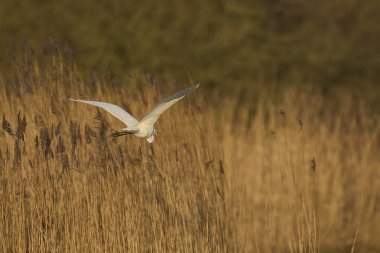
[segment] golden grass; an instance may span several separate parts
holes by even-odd
[[[131,76],[127,89],[111,79],[95,77],[85,82],[70,64],[65,64],[59,54],[53,54],[39,61],[32,57],[15,59],[10,71],[3,73],[0,83],[0,107],[3,114],[0,153],[0,252],[267,252],[327,252],[367,250],[378,250],[380,246],[377,236],[380,232],[379,199],[380,184],[379,169],[380,122],[378,116],[369,115],[363,107],[363,103],[342,92],[335,102],[308,91],[286,90],[280,105],[262,97],[257,103],[238,103],[232,99],[225,99],[217,109],[206,101],[202,87],[165,113],[155,126],[159,133],[153,145],[132,136],[111,139],[110,132],[123,125],[105,113],[90,106],[68,102],[67,97],[108,101],[123,106],[140,118],[146,110],[179,87],[161,90],[159,83],[148,76],[141,75]]]

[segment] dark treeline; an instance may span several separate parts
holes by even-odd
[[[136,69],[181,79],[200,79],[205,83],[226,87],[237,84],[246,88],[254,83],[272,82],[277,83],[312,83],[320,85],[349,85],[377,84],[380,77],[380,28],[379,24],[380,0],[341,0],[333,1],[279,0],[233,1],[220,0],[208,1],[195,0],[191,1],[156,0],[138,1],[134,0],[124,1],[117,0],[96,2],[88,0],[45,1],[3,0],[0,4],[0,32],[2,39],[0,43],[0,56],[4,57],[6,50],[13,41],[26,41],[31,45],[39,47],[53,36],[71,47],[79,64],[79,68],[86,72],[98,71],[114,74],[120,78],[129,71]]]

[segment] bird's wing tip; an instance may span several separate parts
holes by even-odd
[[[83,100],[70,98],[66,98],[70,101],[79,102],[83,102]]]

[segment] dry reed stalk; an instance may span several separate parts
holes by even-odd
[[[317,92],[285,89],[283,101],[276,102],[271,94],[256,94],[267,99],[251,101],[249,95],[243,91],[239,100],[227,99],[221,102],[221,113],[203,100],[201,92],[190,96],[163,115],[156,125],[159,133],[153,146],[133,136],[109,139],[110,127],[121,123],[104,114],[96,113],[97,123],[93,123],[95,110],[66,103],[65,97],[88,97],[125,106],[138,118],[159,100],[175,88],[161,91],[159,82],[141,74],[132,75],[127,88],[122,88],[109,78],[92,77],[92,88],[75,72],[75,66],[66,64],[61,52],[52,44],[42,60],[25,51],[23,62],[19,59],[6,78],[0,79],[0,106],[3,116],[0,152],[0,251],[141,252],[320,252],[346,249],[367,251],[380,248],[376,235],[380,233],[378,225],[379,159],[378,155],[380,130],[379,118],[369,114],[348,95],[341,94],[342,101],[330,101]],[[16,133],[9,122],[18,122]]]

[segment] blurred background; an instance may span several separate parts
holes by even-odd
[[[44,1],[40,0],[0,0],[0,115],[3,121],[0,135],[0,236],[0,252],[63,252],[187,252],[190,248],[195,252],[380,252],[380,198],[379,150],[380,143],[380,0],[338,0],[236,0],[186,1],[86,0]],[[190,82],[201,82],[201,87],[163,115],[156,125],[159,135],[153,146],[137,138],[107,138],[121,124],[103,111],[67,102],[68,97],[112,102],[123,107],[138,117],[167,95],[188,86]]]
[[[125,1],[116,0],[108,1],[73,0],[59,1],[19,0],[1,0],[0,5],[1,20],[0,25],[0,57],[5,60],[7,52],[12,45],[26,42],[34,48],[42,50],[44,44],[53,38],[64,45],[68,53],[74,56],[80,70],[84,73],[105,73],[122,80],[132,71],[139,70],[172,80],[187,81],[194,79],[209,87],[216,87],[225,91],[231,87],[242,87],[249,90],[271,85],[276,88],[286,85],[316,85],[328,90],[333,87],[341,87],[349,89],[375,103],[379,97],[380,63],[380,0],[346,0],[326,1],[286,0],[227,1],[221,0],[207,1],[195,0],[191,1],[155,0],[139,1],[135,0]]]

